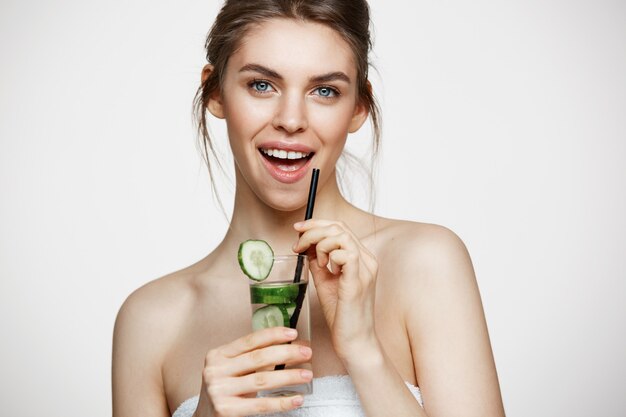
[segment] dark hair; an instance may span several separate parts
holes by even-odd
[[[194,111],[199,134],[202,138],[201,148],[208,167],[214,192],[215,187],[211,165],[209,159],[209,153],[214,156],[217,163],[221,167],[209,134],[206,115],[209,99],[221,88],[227,64],[231,55],[236,51],[251,25],[258,24],[273,18],[288,18],[321,23],[333,29],[343,37],[353,51],[357,69],[357,87],[358,101],[368,109],[373,131],[372,162],[377,154],[380,142],[380,111],[368,80],[369,61],[368,56],[372,46],[369,28],[370,24],[369,7],[366,0],[226,0],[215,21],[207,37],[205,45],[207,61],[213,65],[213,71],[198,89],[194,101]],[[370,176],[370,191],[373,191],[372,181]]]

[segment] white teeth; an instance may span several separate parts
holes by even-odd
[[[281,159],[297,159],[306,158],[310,153],[306,153],[294,151],[289,151],[277,149],[261,149],[262,152],[269,156]]]

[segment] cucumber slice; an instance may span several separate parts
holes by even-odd
[[[252,326],[253,330],[257,330],[271,327],[282,326],[289,327],[290,318],[285,307],[282,305],[269,305],[258,309],[252,314]]]
[[[261,281],[267,278],[273,266],[274,254],[268,243],[262,240],[246,240],[240,244],[238,252],[238,260],[241,268],[245,275],[254,280]]]
[[[281,284],[269,286],[269,285],[250,285],[251,303],[254,304],[284,304],[293,303],[297,298],[299,290],[299,284],[290,283],[286,284]]]

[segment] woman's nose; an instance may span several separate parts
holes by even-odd
[[[308,127],[308,122],[305,98],[296,94],[284,94],[280,99],[273,122],[273,126],[277,129],[284,130],[288,133],[291,134],[306,130]]]

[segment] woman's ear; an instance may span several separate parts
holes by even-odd
[[[348,129],[349,133],[354,133],[359,130],[367,118],[369,113],[368,107],[363,102],[358,102],[355,107],[355,110],[349,125]]]
[[[355,107],[354,113],[348,129],[349,133],[353,133],[359,130],[367,118],[369,114],[369,109],[364,101],[359,99]],[[367,87],[371,94],[372,88],[371,83],[367,80]]]
[[[207,107],[211,114],[216,117],[222,119],[224,118],[224,114],[221,96],[219,90],[213,93],[212,93],[208,100]],[[210,64],[206,64],[203,68],[201,76],[201,82],[203,86],[206,81],[210,76],[215,68]]]

